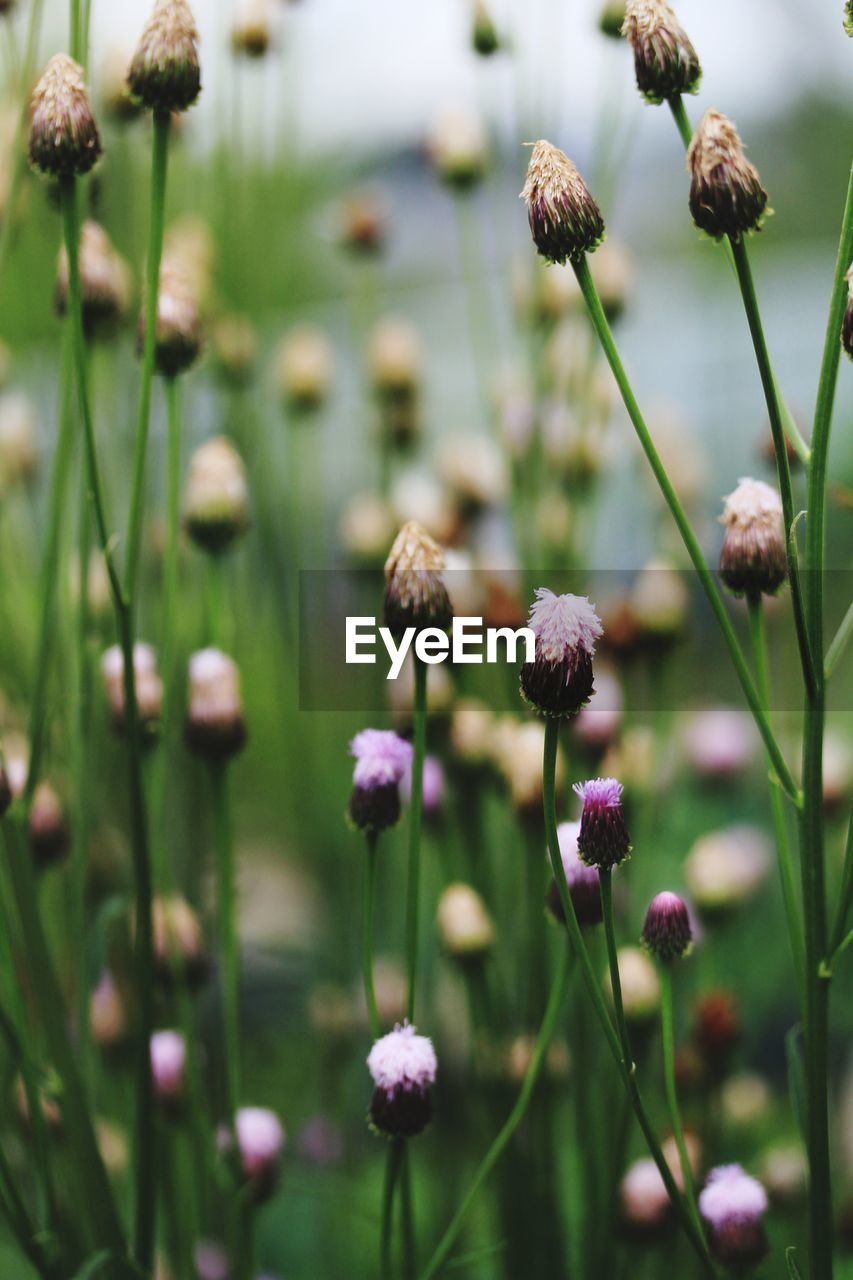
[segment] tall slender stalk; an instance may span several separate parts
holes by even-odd
[[[802,798],[762,707],[760,698],[716,581],[707,564],[698,541],[654,444],[622,364],[585,256],[573,265],[593,325],[615,378],[628,414],[713,611],[728,649],[746,700],[766,747],[767,753],[785,791],[799,808],[802,803]]]
[[[686,1144],[676,1087],[673,1020],[672,967],[668,961],[660,965],[661,989],[661,1033],[665,1091],[670,1118],[678,1152],[686,1200],[698,1231],[703,1231],[698,1210],[693,1173]]]
[[[776,778],[770,778],[770,801],[776,844],[785,913],[801,1009],[804,1001],[804,952],[802,919],[795,886],[795,874],[784,807]],[[751,594],[748,598],[748,611],[757,683],[762,703],[770,720],[770,688],[767,658],[765,621],[762,596]]]
[[[553,976],[548,1000],[533,1053],[515,1103],[510,1113],[480,1164],[469,1187],[428,1263],[420,1275],[420,1280],[430,1280],[442,1267],[455,1243],[467,1215],[479,1191],[503,1153],[526,1113],[540,1075],[566,995],[570,970],[570,950],[568,945],[560,949],[557,967]]]
[[[374,919],[375,887],[378,835],[374,830],[366,835],[366,854],[364,870],[363,909],[363,936],[362,955],[363,981],[372,1037],[377,1040],[381,1034],[381,1023],[375,990],[374,971]]]
[[[427,700],[427,666],[413,656],[415,686],[413,711],[414,727],[414,755],[413,759],[409,822],[408,874],[406,907],[407,993],[407,1017],[411,1022],[414,1018],[418,960],[419,907],[423,776],[426,734]]]
[[[618,1068],[642,1132],[682,1227],[705,1271],[713,1277],[715,1272],[703,1234],[698,1232],[673,1176],[647,1114],[637,1080],[624,1018],[620,1019],[621,991],[611,916],[608,953],[618,1029],[614,1028],[571,901],[559,846],[556,817],[555,780],[560,720],[548,717],[545,722],[545,736],[543,766],[543,801],[548,850],[573,952],[609,1048]],[[602,878],[602,905],[606,909],[606,889]]]
[[[402,1163],[405,1140],[398,1138],[390,1140],[387,1149],[383,1193],[381,1235],[380,1242],[380,1280],[392,1280],[393,1274],[392,1256],[393,1236],[393,1209],[396,1187]]]
[[[215,826],[218,916],[223,962],[222,980],[226,1059],[226,1088],[229,1124],[233,1124],[242,1094],[242,1060],[240,1038],[240,964],[234,860],[231,824],[228,765],[212,765],[210,772],[213,796]]]
[[[20,81],[23,99],[16,127],[14,141],[9,153],[12,158],[12,171],[4,207],[5,211],[0,228],[0,290],[8,277],[6,262],[16,222],[16,215],[21,186],[26,170],[26,148],[24,144],[24,136],[29,116],[29,101],[27,95],[32,82],[38,48],[44,4],[44,0],[32,0]]]

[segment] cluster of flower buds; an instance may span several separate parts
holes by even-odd
[[[437,915],[437,925],[442,944],[448,955],[462,964],[468,965],[481,962],[493,947],[495,933],[493,923],[481,895],[468,884],[458,882],[447,885],[439,900]]]
[[[767,208],[767,194],[762,186],[757,170],[746,158],[741,140],[733,123],[719,111],[710,108],[705,113],[696,129],[687,154],[687,164],[691,179],[689,205],[694,221],[699,228],[716,239],[726,236],[738,240],[744,233],[759,229]]]
[[[453,611],[443,576],[445,565],[444,554],[433,538],[416,521],[409,521],[401,529],[391,548],[385,566],[384,621],[394,636],[399,638],[411,626],[421,631],[431,627],[445,632],[452,623]]]
[[[139,721],[145,741],[154,741],[158,735],[164,695],[163,684],[157,672],[156,653],[151,645],[141,642],[135,642],[133,652],[134,680]],[[101,661],[101,670],[114,727],[123,734],[126,728],[125,714],[124,659],[120,645],[114,645],[103,654]]]
[[[151,1072],[154,1090],[158,1101],[168,1110],[179,1108],[184,1099],[186,1084],[187,1050],[186,1042],[182,1033],[172,1030],[160,1030],[153,1034],[150,1041],[150,1052]]]
[[[208,648],[192,655],[189,662],[189,685],[186,724],[186,739],[191,750],[201,757],[211,762],[224,762],[239,753],[246,744],[247,732],[242,700],[239,670],[234,660],[216,648]]]
[[[557,828],[558,843],[569,895],[578,923],[582,928],[599,924],[602,920],[602,909],[599,874],[598,869],[581,861],[578,850],[579,822],[564,822]],[[559,890],[556,881],[552,879],[546,899],[548,909],[559,923],[565,923],[565,915]]]
[[[79,266],[83,324],[89,338],[108,335],[120,324],[127,314],[131,289],[131,274],[127,263],[114,248],[104,228],[98,223],[90,219],[83,223],[79,248]],[[67,252],[65,246],[60,249],[55,290],[55,306],[59,315],[64,315],[68,305],[69,271]]]
[[[426,1128],[432,1117],[431,1087],[434,1083],[437,1070],[437,1060],[431,1039],[417,1034],[414,1027],[407,1023],[396,1026],[394,1030],[375,1042],[367,1059],[368,1068],[375,1085],[369,1111],[370,1125],[379,1133],[391,1138],[416,1136]]]
[[[783,508],[778,492],[762,481],[745,478],[740,480],[736,490],[726,498],[721,523],[726,527],[720,560],[720,577],[734,594],[774,595],[786,578],[787,570]]]
[[[712,1169],[698,1198],[699,1211],[708,1228],[709,1242],[714,1257],[724,1266],[740,1271],[753,1269],[765,1256],[768,1246],[763,1220],[768,1207],[767,1192],[758,1180],[750,1176],[736,1163]]]
[[[687,906],[678,895],[665,891],[656,895],[650,904],[646,915],[641,937],[643,945],[656,959],[666,963],[686,955],[692,946],[693,935]]]
[[[29,159],[34,168],[49,177],[63,179],[84,175],[92,169],[102,153],[99,133],[92,113],[82,67],[65,54],[57,54],[50,60],[32,95],[29,146]]]
[[[313,325],[301,325],[285,335],[280,344],[276,359],[275,381],[280,399],[285,408],[295,415],[305,415],[320,408],[329,397],[334,371],[334,353],[325,332]]]
[[[675,98],[684,93],[697,93],[701,76],[701,66],[695,50],[670,5],[664,0],[629,0],[626,9],[623,31],[633,51],[636,77],[638,89],[647,101],[656,103]]]
[[[524,698],[533,709],[551,717],[570,717],[576,715],[594,693],[593,660],[596,642],[603,633],[601,621],[587,598],[569,594],[558,596],[546,588],[539,588],[529,614],[529,625],[535,636],[535,661],[524,663],[521,670],[521,687]]]
[[[364,729],[351,741],[350,750],[356,761],[353,776],[353,786],[347,814],[355,827],[368,833],[378,833],[397,824],[400,816],[400,784],[411,765],[413,754],[413,745],[390,730]]]
[[[533,239],[539,254],[552,263],[574,262],[593,251],[605,237],[605,225],[601,212],[575,165],[563,152],[544,139],[534,145],[521,197],[528,206],[528,219]]]
[[[176,268],[171,261],[164,261],[160,274],[155,331],[155,367],[160,376],[174,378],[187,371],[198,359],[202,349],[202,336],[198,300],[190,278],[184,270]],[[143,306],[139,319],[136,348],[141,356],[144,347],[146,327],[146,312]]]
[[[245,532],[249,524],[249,496],[244,464],[233,444],[225,436],[212,439],[201,445],[192,456],[183,504],[183,522],[188,536],[201,549],[211,554],[223,554]]]
[[[198,51],[199,36],[193,15],[186,0],[156,0],[152,14],[141,36],[128,73],[128,83],[132,96],[146,108],[162,113],[184,112],[197,100],[201,87],[201,75]]]

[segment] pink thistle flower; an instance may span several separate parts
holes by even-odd
[[[443,766],[440,760],[432,756],[425,756],[423,770],[422,794],[423,810],[426,817],[434,817],[443,806],[445,795],[445,775]],[[402,781],[401,788],[404,799],[408,802],[411,797],[411,764],[407,769]]]
[[[184,1036],[178,1032],[171,1030],[163,1030],[153,1033],[150,1043],[150,1054],[152,1077],[156,1094],[161,1101],[173,1102],[179,1099],[184,1091],[187,1051]]]
[[[692,932],[689,914],[686,904],[678,895],[665,891],[656,895],[648,908],[642,933],[642,944],[659,960],[667,962],[687,954],[692,946]]]
[[[560,852],[570,897],[578,922],[582,926],[601,924],[602,916],[599,875],[598,870],[582,862],[578,852],[578,838],[580,831],[580,822],[566,822],[559,825],[557,832]],[[563,907],[556,881],[552,880],[546,900],[549,909],[559,923],[566,923]]]
[[[246,1178],[252,1183],[257,1196],[265,1196],[273,1189],[277,1177],[279,1164],[285,1141],[285,1133],[280,1121],[274,1112],[266,1108],[245,1107],[238,1110],[234,1119],[234,1125],[241,1167]]]
[[[394,1137],[412,1137],[423,1131],[432,1117],[432,1105],[429,1091],[436,1078],[437,1061],[432,1042],[428,1037],[418,1035],[413,1025],[404,1023],[374,1043],[366,1062],[375,1086],[369,1112],[371,1124],[377,1132]]]
[[[574,785],[573,789],[583,802],[578,841],[578,850],[582,861],[588,865],[610,870],[628,857],[632,847],[621,804],[622,786],[616,778],[598,778]]]
[[[592,662],[596,641],[604,633],[601,621],[587,598],[568,594],[558,596],[546,588],[538,588],[529,616],[529,625],[537,639],[535,661],[522,665],[521,684],[523,696],[532,707],[548,716],[563,717],[574,716],[589,700],[594,691]]]
[[[768,1196],[760,1182],[746,1173],[739,1164],[730,1164],[711,1169],[698,1201],[700,1213],[708,1225],[711,1249],[717,1259],[725,1265],[739,1268],[755,1266],[764,1256],[767,1250],[767,1242],[762,1219],[768,1207]]]
[[[400,783],[410,771],[414,752],[412,744],[390,730],[364,729],[351,741],[350,750],[356,761],[353,776],[353,787],[348,810],[350,821],[361,830],[375,833],[395,825],[400,816]]]

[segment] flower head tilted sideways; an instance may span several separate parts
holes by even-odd
[[[547,716],[560,718],[573,716],[588,702],[594,691],[592,660],[595,652],[595,642],[604,634],[601,621],[587,598],[570,594],[556,595],[546,588],[537,588],[529,617],[529,625],[536,639],[535,660],[524,664],[521,671],[521,687],[524,698],[533,709]]]

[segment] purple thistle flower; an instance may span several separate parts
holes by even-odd
[[[163,1030],[153,1033],[150,1042],[151,1073],[156,1094],[162,1102],[172,1103],[180,1099],[184,1090],[187,1053],[184,1036],[179,1032],[172,1030]]]
[[[364,729],[351,741],[350,750],[356,761],[353,776],[353,787],[348,810],[350,819],[356,827],[367,832],[378,832],[396,824],[400,816],[399,784],[411,767],[413,756],[413,745],[390,730]]]
[[[574,785],[573,789],[583,802],[578,841],[578,849],[581,860],[588,865],[604,869],[613,869],[628,857],[632,847],[621,804],[622,786],[615,778],[598,778]]]
[[[566,822],[559,825],[557,832],[560,852],[570,897],[579,924],[583,927],[601,923],[602,915],[599,875],[597,868],[586,865],[580,858],[578,851],[579,822]],[[565,924],[565,914],[556,881],[552,879],[546,900],[547,906],[557,921]]]
[[[573,717],[589,700],[594,691],[592,662],[596,641],[603,633],[601,621],[587,598],[570,594],[556,595],[546,588],[538,588],[529,616],[529,625],[536,638],[535,660],[524,664],[521,671],[521,686],[523,695],[532,708],[552,717]]]
[[[759,1181],[746,1173],[739,1164],[728,1164],[711,1170],[698,1201],[700,1213],[708,1225],[710,1246],[715,1257],[724,1265],[739,1268],[754,1267],[764,1256],[767,1250],[767,1242],[762,1218],[768,1207],[767,1193]]]
[[[235,1112],[234,1125],[241,1168],[244,1175],[251,1184],[256,1199],[263,1199],[274,1189],[282,1152],[285,1144],[285,1131],[277,1115],[269,1109],[257,1107],[244,1107]]]
[[[375,1042],[367,1059],[367,1064],[375,1086],[369,1112],[371,1124],[376,1131],[390,1137],[412,1137],[423,1131],[432,1117],[432,1105],[429,1091],[436,1078],[437,1061],[432,1042],[428,1037],[419,1036],[412,1025],[405,1023]]]
[[[659,960],[667,962],[687,954],[692,946],[692,932],[689,914],[686,904],[678,895],[665,891],[656,895],[648,908],[641,937],[643,945]]]

